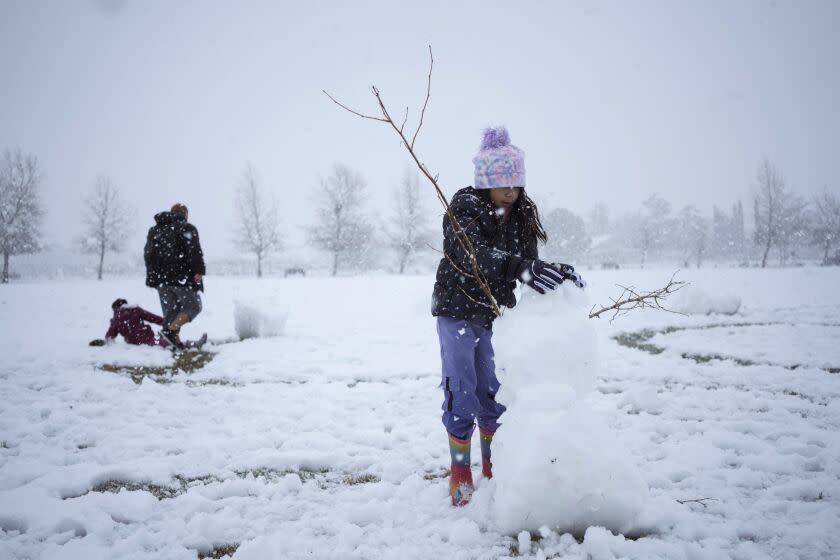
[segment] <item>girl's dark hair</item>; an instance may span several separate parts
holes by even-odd
[[[533,200],[528,196],[523,188],[520,196],[517,200],[517,204],[522,212],[526,224],[526,228],[530,234],[535,236],[540,241],[547,243],[547,234],[541,222],[538,209]]]
[[[547,234],[541,222],[538,209],[533,200],[528,196],[523,186],[519,197],[515,203],[514,208],[519,210],[523,216],[527,233],[543,243],[547,243]],[[478,194],[491,205],[492,203],[488,189],[478,189]]]
[[[115,300],[112,304],[112,310],[115,310],[121,307],[126,304],[127,304],[127,300],[120,298]]]

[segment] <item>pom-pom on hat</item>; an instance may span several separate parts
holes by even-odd
[[[507,129],[503,127],[491,128],[485,129],[480,150],[473,160],[475,168],[474,187],[478,189],[483,189],[507,187],[525,187],[524,151],[514,145],[510,144],[510,138]]]

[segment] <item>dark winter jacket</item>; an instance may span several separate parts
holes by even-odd
[[[533,259],[538,257],[536,236],[528,230],[520,207],[521,197],[511,210],[507,220],[498,212],[485,193],[468,186],[458,191],[449,204],[459,223],[466,231],[475,249],[478,265],[489,285],[497,305],[511,308],[516,302],[513,292],[515,288],[514,269],[510,266],[512,255]],[[443,217],[444,255],[438,266],[432,301],[432,315],[466,320],[485,328],[491,328],[495,315],[478,283],[468,275],[472,270],[468,256],[459,243],[447,216]]]
[[[203,290],[203,282],[196,283],[194,279],[195,274],[205,275],[205,265],[197,229],[180,214],[172,212],[161,212],[154,216],[156,224],[149,230],[144,251],[144,256],[147,272],[146,285],[150,287],[169,286],[186,286],[198,290]]]
[[[149,312],[140,307],[124,305],[115,310],[105,337],[106,340],[113,339],[118,335],[122,335],[127,343],[141,345],[156,345],[155,336],[151,328],[143,321],[148,321],[155,324],[162,325],[164,320],[159,316]]]

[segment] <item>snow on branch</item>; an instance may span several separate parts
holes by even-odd
[[[432,175],[417,154],[414,147],[423,123],[431,92],[431,80],[434,61],[431,45],[429,47],[430,61],[426,95],[422,108],[419,114],[419,122],[409,141],[405,128],[407,122],[408,110],[400,125],[394,121],[377,87],[371,85],[371,91],[377,102],[381,116],[369,115],[353,109],[342,103],[324,89],[323,93],[338,106],[350,113],[361,118],[385,123],[391,127],[401,140],[401,144],[407,151],[425,177],[432,183],[439,201],[445,209],[447,217],[452,226],[459,244],[468,255],[473,277],[480,287],[487,301],[482,303],[492,309],[497,316],[501,316],[501,311],[497,304],[486,279],[479,267],[474,247],[464,227],[460,224],[449,206],[448,200],[439,186],[436,175]]]
[[[604,313],[612,312],[610,322],[620,315],[624,315],[635,309],[651,308],[677,314],[686,315],[683,313],[666,308],[663,303],[666,298],[687,285],[687,281],[675,281],[676,271],[665,286],[656,290],[645,292],[640,291],[632,286],[616,285],[623,290],[617,298],[610,298],[612,305],[602,306],[596,311],[597,305],[593,305],[588,318],[598,318]]]

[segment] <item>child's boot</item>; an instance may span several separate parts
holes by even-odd
[[[470,455],[471,439],[462,440],[448,433],[451,459],[450,494],[453,506],[459,507],[467,505],[471,499],[474,489],[470,464]]]
[[[492,440],[495,432],[483,429],[484,428],[479,427],[482,459],[482,475],[488,479],[492,478],[491,447]]]

